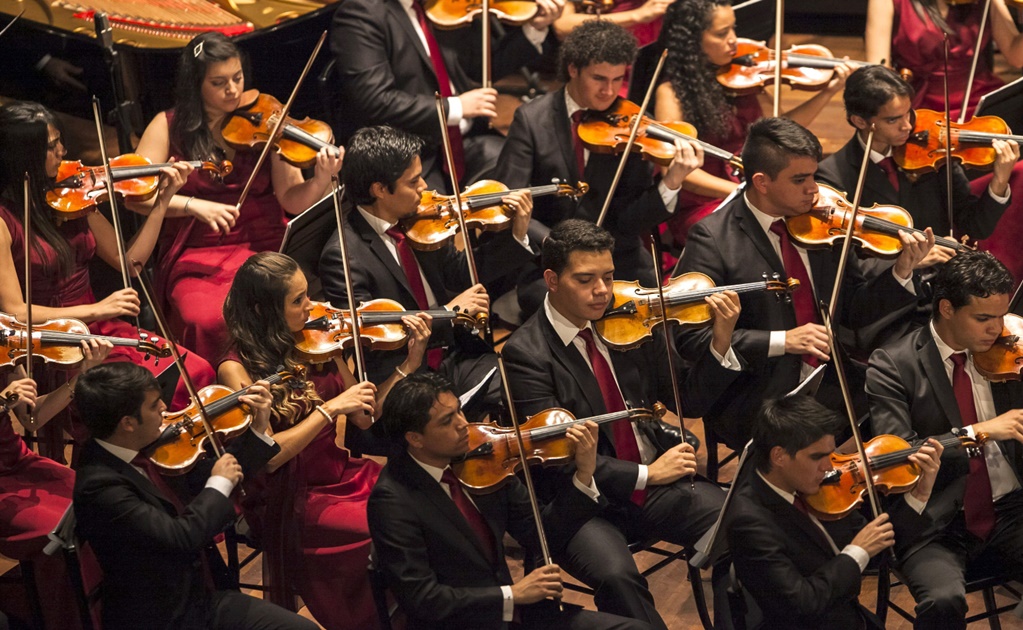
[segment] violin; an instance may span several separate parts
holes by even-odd
[[[1021,380],[1021,370],[1023,370],[1023,345],[1019,344],[1023,333],[1023,317],[1008,312],[1003,319],[1003,332],[988,351],[973,354],[974,365],[979,373],[987,379],[994,382],[1013,381]]]
[[[735,95],[758,94],[766,84],[772,82],[775,69],[775,52],[764,43],[739,37],[737,41],[737,52],[730,65],[721,67],[717,73],[717,78],[727,91]],[[782,53],[783,57],[782,81],[796,89],[814,91],[825,89],[832,78],[834,67],[848,63],[855,66],[871,65],[861,61],[851,61],[835,58],[831,50],[816,44],[795,45]]]
[[[309,168],[315,164],[317,154],[323,147],[339,151],[333,143],[333,131],[325,122],[307,118],[300,121],[286,116],[277,138],[271,139],[271,134],[284,107],[274,96],[252,90],[243,94],[243,98],[252,98],[249,103],[240,107],[226,117],[220,131],[226,143],[239,150],[259,149],[271,140],[282,159],[299,168]]]
[[[107,181],[107,169],[103,166],[91,167],[83,165],[81,161],[61,161],[55,182],[46,194],[46,201],[62,220],[71,220],[85,216],[94,210],[97,204],[108,200]],[[145,157],[135,154],[125,154],[111,159],[110,177],[114,190],[128,202],[141,202],[152,198],[158,190],[160,169],[171,165],[171,163],[153,164]],[[225,160],[219,163],[208,161],[189,161],[192,166],[209,174],[217,182],[232,172],[234,165]]]
[[[200,419],[198,407],[194,399],[187,408],[171,413],[165,412],[160,438],[142,450],[149,453],[149,459],[167,475],[181,475],[190,471],[205,452],[205,442],[210,437]],[[214,430],[222,440],[228,440],[241,434],[251,423],[252,415],[238,399],[250,389],[251,385],[234,392],[222,385],[211,385],[199,390],[198,397]],[[305,370],[300,366],[291,371],[285,371],[282,366],[278,372],[262,380],[272,385],[288,381],[297,388],[304,384]]]
[[[91,334],[87,325],[79,320],[68,318],[53,319],[40,324],[33,324],[31,350],[26,342],[27,326],[11,315],[0,313],[0,347],[6,348],[1,355],[0,366],[14,365],[17,361],[31,352],[32,356],[39,356],[46,362],[62,365],[72,366],[85,359],[80,342],[94,339],[109,341],[113,346],[131,347],[148,357],[153,356],[157,359],[171,357],[171,351],[168,343],[156,337],[132,339]]]
[[[699,144],[707,155],[726,161],[737,169],[742,170],[741,158],[731,153],[698,139],[695,127],[685,122],[659,122],[644,115],[633,147],[643,158],[662,166],[670,166],[675,154],[675,140],[680,139]],[[579,125],[577,133],[584,144],[589,150],[596,153],[615,154],[622,152],[626,147],[634,118],[639,112],[639,106],[627,99],[619,98],[612,107],[602,112],[587,111]]]
[[[615,0],[569,0],[575,8],[576,12],[588,15],[601,15],[609,12],[614,8]]]
[[[817,200],[810,212],[785,218],[787,230],[791,237],[807,248],[826,248],[845,236],[849,218],[852,213],[852,204],[843,193],[825,184],[818,184],[819,188]],[[853,235],[854,240],[864,251],[882,258],[895,258],[901,253],[902,245],[898,235],[899,231],[924,234],[924,230],[913,228],[911,214],[900,206],[876,204],[870,207],[858,209]],[[953,239],[935,236],[935,243],[958,251],[968,246]]]
[[[826,474],[817,493],[803,498],[817,519],[830,521],[842,519],[863,503],[866,487],[862,462],[858,452],[847,454],[831,453],[833,469]],[[867,461],[876,489],[885,494],[897,494],[912,491],[920,477],[919,468],[908,459],[924,445],[912,446],[902,438],[892,435],[880,435],[867,442],[864,446],[867,456]],[[938,440],[944,448],[963,447],[969,457],[982,456],[982,446],[987,438],[986,434],[979,434],[976,439],[965,436]]]
[[[477,0],[427,0],[424,4],[425,12],[429,20],[440,29],[455,29],[469,24],[482,13],[482,3]],[[535,2],[531,0],[491,0],[490,5],[490,11],[502,22],[516,26],[520,26],[530,21],[538,13],[538,8]]]
[[[451,467],[458,478],[476,494],[487,494],[498,490],[521,468],[518,442],[513,428],[488,423],[469,423],[468,428],[469,451],[464,455],[451,463]],[[562,464],[574,456],[574,443],[565,436],[571,426],[591,421],[599,425],[622,420],[637,421],[652,421],[662,418],[666,411],[664,405],[656,402],[652,409],[636,408],[579,419],[565,409],[559,408],[548,409],[532,416],[520,426],[526,459],[532,463],[546,466]]]
[[[950,132],[951,157],[959,160],[963,166],[980,170],[990,170],[996,158],[996,151],[990,146],[993,140],[1013,140],[1023,145],[1023,136],[1013,134],[1004,120],[996,116],[981,116],[972,118],[969,122],[948,124],[945,114],[930,110],[920,109],[915,111],[914,129],[905,145],[894,148],[893,155],[895,162],[904,170],[911,173],[921,173],[935,170],[949,160],[946,154],[946,134]]]
[[[413,247],[423,251],[433,251],[443,246],[445,242],[459,232],[459,223],[454,214],[455,200],[453,196],[439,194],[434,191],[425,191],[418,210],[413,217],[402,220],[402,226]],[[512,218],[506,206],[502,205],[502,198],[511,192],[504,184],[493,180],[481,180],[471,185],[462,193],[463,205],[462,213],[467,227],[491,231],[498,231],[510,227]],[[527,188],[534,198],[552,195],[577,199],[588,192],[588,185],[582,182],[574,188],[555,179],[552,184]]]
[[[613,349],[621,351],[632,349],[652,339],[653,329],[664,320],[661,313],[658,289],[643,288],[637,281],[614,280],[613,300],[602,318],[594,322],[594,328],[603,341]],[[794,279],[781,280],[777,272],[769,277],[764,273],[764,281],[716,287],[708,276],[697,272],[689,272],[671,279],[664,289],[667,319],[688,327],[697,327],[709,323],[712,317],[710,307],[705,300],[706,296],[729,290],[741,293],[760,291],[774,292],[776,297],[783,298],[799,286],[799,281]]]
[[[347,310],[335,308],[324,302],[313,302],[310,319],[301,331],[295,333],[296,360],[314,364],[323,363],[341,354],[345,350],[352,346],[351,317]],[[359,317],[359,330],[362,343],[375,350],[396,350],[408,342],[408,332],[401,320],[403,316],[423,311],[408,312],[398,302],[388,299],[375,299],[361,304],[358,309]],[[448,321],[476,330],[477,320],[464,313],[458,313],[444,309],[424,311],[431,316],[434,322]]]

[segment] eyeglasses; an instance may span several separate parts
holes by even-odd
[[[62,136],[58,136],[47,143],[47,149],[51,152],[56,151],[58,146],[63,146]]]

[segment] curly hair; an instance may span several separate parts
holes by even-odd
[[[722,137],[726,135],[731,126],[734,115],[723,86],[716,79],[717,66],[710,64],[702,48],[703,33],[710,27],[716,10],[720,7],[731,7],[730,0],[685,0],[671,5],[665,14],[659,42],[669,51],[664,68],[664,73],[681,105],[685,120],[695,126],[698,131]]]
[[[1004,264],[988,252],[965,250],[941,266],[932,282],[933,294],[933,317],[936,321],[940,316],[939,307],[941,300],[948,300],[953,308],[957,310],[969,304],[972,298],[984,299],[996,295],[1011,295],[1014,285],[1014,279]]]
[[[635,60],[638,49],[635,37],[622,27],[607,20],[589,20],[574,29],[561,45],[559,56],[559,78],[563,81],[569,81],[568,66],[571,65],[578,69],[582,69],[590,65],[605,63],[613,65],[631,65]]]

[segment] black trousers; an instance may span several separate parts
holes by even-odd
[[[214,618],[212,627],[218,630],[316,630],[320,627],[314,622],[269,602],[234,591],[218,591],[213,594]]]

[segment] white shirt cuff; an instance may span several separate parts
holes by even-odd
[[[861,573],[865,570],[868,564],[870,557],[864,549],[858,546],[850,544],[843,548],[841,553],[849,556],[856,562],[859,567]]]
[[[517,243],[526,249],[531,251],[529,238],[527,233],[521,240],[513,236]]]
[[[911,273],[909,278],[905,279],[900,278],[895,272],[895,267],[893,264],[892,268],[892,275],[901,286],[909,292],[914,295],[916,295],[915,288],[913,281],[913,273]]]
[[[502,585],[501,588],[503,599],[503,604],[502,621],[507,623],[513,621],[514,613],[514,601],[511,586],[507,585]]]
[[[219,492],[229,499],[234,489],[235,484],[225,477],[218,475],[210,477],[205,484],[205,488],[211,488]]]
[[[773,358],[783,356],[785,353],[785,343],[786,331],[771,331],[770,335],[768,357]]]
[[[634,491],[637,491],[646,489],[648,481],[648,466],[642,464],[638,466],[638,475]]]
[[[595,481],[592,477],[589,486],[583,485],[576,475],[573,475],[573,484],[575,488],[595,502],[599,501],[600,493],[596,486]]]
[[[522,33],[538,52],[543,53],[543,43],[546,39],[550,29],[549,25],[541,29],[538,29],[527,23],[522,28]]]
[[[719,355],[717,351],[713,348],[713,342],[710,347],[710,350],[712,354],[722,367],[730,370],[737,371],[741,370],[741,364],[737,358],[732,347],[729,346],[728,350],[724,356]]]
[[[1008,203],[1010,197],[1011,191],[1011,186],[1007,186],[1005,195],[1001,197],[996,195],[989,184],[988,192],[995,201],[1000,204],[1004,204]]]
[[[272,446],[276,444],[275,440],[270,436],[260,431],[253,430],[252,433],[261,440],[268,445]]]
[[[926,507],[926,502],[921,501],[917,498],[910,492],[904,495],[906,504],[918,514],[923,514],[923,512]]]
[[[447,97],[448,109],[447,124],[450,126],[455,126],[461,123],[463,116],[463,111],[460,99],[456,96]]]
[[[665,207],[670,214],[674,214],[677,207],[676,201],[682,186],[674,190],[669,189],[662,180],[658,185],[658,190]]]

